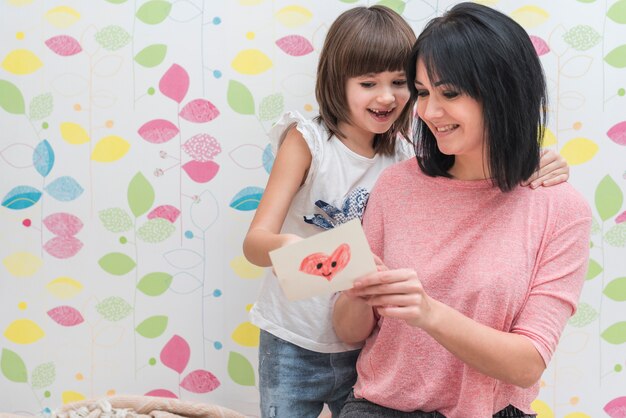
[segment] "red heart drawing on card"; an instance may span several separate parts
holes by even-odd
[[[314,253],[304,258],[301,263],[299,270],[305,273],[324,277],[330,282],[334,277],[348,265],[351,255],[349,245],[344,243],[339,246],[330,256],[323,253]]]

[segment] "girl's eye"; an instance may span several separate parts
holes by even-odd
[[[374,86],[374,83],[372,82],[361,82],[360,85],[365,88],[370,88]]]
[[[407,80],[397,80],[393,82],[394,85],[399,86],[405,86],[407,84]]]

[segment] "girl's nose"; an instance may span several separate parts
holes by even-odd
[[[389,104],[394,102],[395,100],[395,96],[391,90],[389,89],[383,89],[378,96],[377,100],[381,103],[384,104]]]

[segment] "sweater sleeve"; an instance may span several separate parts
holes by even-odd
[[[546,234],[546,238],[539,251],[534,277],[526,302],[513,325],[512,332],[526,336],[530,339],[542,357],[547,366],[555,350],[562,332],[568,320],[575,312],[587,269],[591,223],[591,211],[586,202],[572,189],[572,193],[560,206],[560,210],[555,211],[552,230]]]

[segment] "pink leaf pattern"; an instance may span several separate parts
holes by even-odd
[[[48,311],[47,313],[50,318],[60,325],[68,327],[74,326],[84,322],[84,318],[82,316],[79,311],[72,307],[68,306],[59,306]]]
[[[173,64],[162,77],[159,83],[159,89],[164,95],[180,104],[187,93],[189,86],[189,76],[185,69],[177,64]]]
[[[46,252],[52,256],[60,259],[64,259],[69,258],[75,255],[82,248],[83,244],[81,241],[74,237],[70,236],[64,237],[56,237],[46,242],[43,248]]]
[[[615,220],[616,224],[617,224],[621,223],[626,222],[626,210],[619,215],[617,216]]]
[[[180,386],[189,391],[195,393],[207,393],[212,391],[221,385],[219,381],[212,373],[204,370],[195,370],[187,375],[183,380],[180,385]]]
[[[70,36],[64,35],[60,35],[47,39],[45,43],[52,51],[61,56],[71,56],[80,53],[82,49],[78,41],[74,38]]]
[[[309,40],[299,35],[291,35],[281,38],[276,41],[276,45],[289,55],[294,56],[301,56],[309,54],[313,51],[313,47]]]
[[[626,418],[626,396],[622,396],[614,399],[605,405],[604,410],[611,418]]]
[[[611,140],[620,145],[626,145],[626,121],[622,121],[611,127],[607,133],[607,135]]]
[[[192,180],[198,183],[205,183],[213,179],[216,175],[219,169],[219,165],[212,161],[201,162],[199,161],[190,161],[182,166],[182,167]]]
[[[190,358],[190,348],[185,339],[175,334],[166,344],[161,351],[160,356],[160,360],[164,365],[180,374],[182,374],[187,365]]]
[[[182,147],[183,151],[189,155],[193,159],[197,161],[204,162],[211,160],[222,151],[221,147],[218,141],[210,135],[201,133],[194,136],[185,142]]]
[[[47,229],[56,235],[62,237],[70,237],[76,235],[83,227],[83,222],[77,217],[68,213],[56,213],[48,216],[43,220],[43,224],[47,227]]]
[[[531,35],[530,38],[537,54],[539,56],[546,55],[549,51],[550,53],[550,49],[546,42],[541,38],[533,35]]]
[[[166,220],[172,223],[174,223],[180,214],[180,210],[173,206],[169,205],[161,205],[152,210],[148,215],[148,219],[161,218]]]
[[[208,122],[216,118],[220,113],[218,109],[210,102],[204,99],[195,99],[187,104],[180,113],[181,117],[191,122],[200,123]]]
[[[171,122],[163,119],[156,119],[148,122],[141,126],[138,131],[139,135],[146,141],[154,144],[158,144],[167,142],[177,135],[179,133],[179,129]]]
[[[178,399],[177,395],[168,390],[164,389],[156,389],[146,393],[144,396],[160,397]]]

